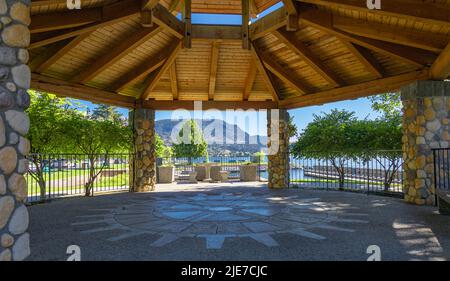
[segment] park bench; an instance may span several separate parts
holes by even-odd
[[[450,190],[440,189],[438,189],[436,190],[438,201],[439,212],[444,215],[450,215]]]
[[[120,170],[105,170],[101,172],[100,177],[115,177],[119,175],[125,174],[127,171],[126,169],[122,169]]]

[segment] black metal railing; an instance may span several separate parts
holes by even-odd
[[[95,193],[129,189],[129,154],[104,154],[91,156],[79,154],[32,154],[27,157],[29,164],[29,169],[25,176],[27,180],[28,190],[28,195],[27,202],[30,203],[68,196],[79,195],[93,195]]]
[[[340,157],[325,159],[302,159],[292,158],[290,161],[290,179],[291,187],[300,188],[314,188],[332,190],[341,190],[395,196],[399,197],[403,195],[403,182],[402,161],[401,151],[392,151],[386,152],[381,151],[377,152],[372,152],[367,157]]]
[[[435,187],[439,189],[443,189],[448,190],[450,189],[450,148],[442,148],[438,149],[433,149],[434,169],[434,177]]]

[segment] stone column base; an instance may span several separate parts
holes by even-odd
[[[411,203],[421,205],[434,205],[436,192],[434,183],[433,148],[445,148],[449,147],[450,135],[449,117],[450,107],[450,82],[440,81],[419,81],[401,89],[401,93],[404,110],[403,127],[403,155],[404,185],[405,201]]]
[[[136,110],[130,111],[129,118],[133,125],[134,148],[134,152],[130,160],[130,190],[134,192],[146,192],[155,190],[156,180],[156,159],[155,136],[155,111],[147,109],[134,109]]]

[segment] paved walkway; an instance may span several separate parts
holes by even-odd
[[[32,254],[29,260],[63,260],[67,258],[66,250],[71,244],[80,246],[83,260],[364,260],[368,259],[367,249],[371,244],[381,247],[382,260],[450,260],[450,217],[439,216],[434,207],[420,207],[408,205],[397,199],[334,191],[321,191],[293,189],[272,191],[260,183],[227,183],[223,184],[178,184],[158,186],[158,192],[142,194],[127,193],[104,195],[92,198],[70,198],[30,207],[31,223],[30,229]]]

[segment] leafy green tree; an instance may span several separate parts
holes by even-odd
[[[345,171],[345,165],[349,158],[355,158],[361,150],[362,144],[360,143],[363,138],[363,124],[356,124],[357,120],[353,112],[342,110],[333,109],[330,113],[323,113],[320,115],[314,115],[313,121],[307,125],[305,129],[300,135],[298,141],[293,145],[292,150],[293,155],[304,158],[323,159],[329,161],[336,171],[339,179],[339,189],[344,189]]]
[[[103,104],[98,104],[93,110],[90,116],[94,119],[99,120],[108,120],[113,122],[122,123],[124,122],[124,119],[122,115],[118,112],[117,111],[115,107]]]
[[[172,148],[168,146],[166,146],[162,138],[157,134],[155,135],[156,147],[156,151],[157,157],[164,158],[168,158],[172,157],[173,153]]]
[[[97,120],[78,111],[73,111],[67,114],[63,122],[65,134],[72,140],[66,144],[75,152],[85,154],[89,162],[89,172],[87,181],[85,184],[85,195],[89,196],[93,195],[93,184],[99,175],[108,164],[107,161],[111,153],[116,153],[125,151],[129,151],[129,146],[131,142],[131,130],[120,122],[116,120],[107,120],[109,119]]]
[[[63,131],[62,122],[65,113],[70,104],[66,99],[62,99],[48,93],[30,90],[29,92],[31,99],[30,107],[26,110],[30,119],[30,128],[27,136],[31,143],[31,153],[28,158],[34,165],[35,169],[30,169],[30,175],[35,179],[39,186],[40,190],[40,201],[46,201],[46,184],[45,175],[46,165],[50,164],[44,156],[44,154],[51,154],[64,152],[64,148],[66,144],[67,138]]]
[[[372,106],[371,104],[372,109],[378,112],[383,114],[383,118],[388,118],[388,119],[401,117],[402,113],[402,105],[400,95],[399,93],[387,93],[385,94],[377,95],[369,97],[370,102],[371,100]]]
[[[189,163],[192,164],[192,158],[200,157],[204,157],[208,158],[207,146],[207,142],[205,140],[201,131],[196,124],[195,120],[189,120],[184,123],[179,132],[177,138],[177,143],[173,145],[173,151],[176,157],[186,157],[189,159]]]
[[[294,121],[294,117],[292,116],[290,116],[288,122],[288,133],[290,138],[297,136],[298,132],[298,129]]]
[[[400,96],[398,93],[389,93],[371,97],[372,105],[372,109],[382,114],[383,115],[372,122],[367,138],[368,147],[370,147],[372,152],[368,157],[375,158],[378,164],[384,170],[384,188],[387,192],[392,184],[392,183],[402,164],[402,118],[402,106]]]

